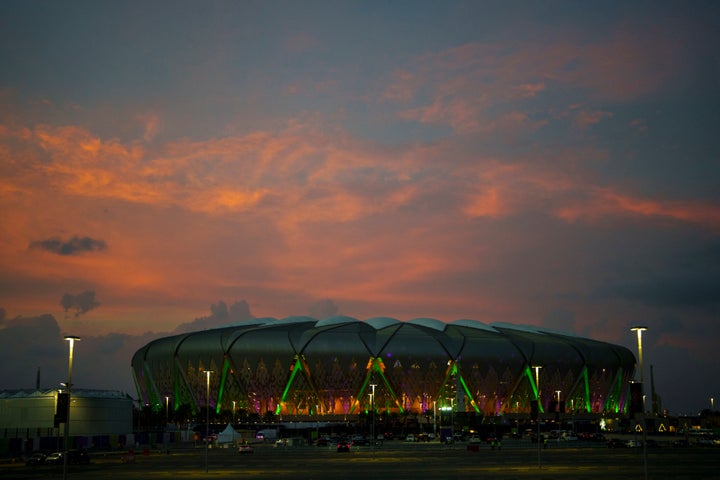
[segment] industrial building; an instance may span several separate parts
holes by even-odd
[[[57,422],[58,404],[58,397],[61,392],[57,389],[29,389],[25,390],[8,390],[0,391],[0,452],[17,452],[43,450],[58,450],[62,444],[65,424]],[[72,444],[76,447],[103,447],[120,443],[120,436],[133,434],[133,400],[125,393],[117,391],[82,389],[73,389],[70,402],[70,429],[72,436]]]
[[[501,323],[487,324],[472,320],[458,320],[447,323],[425,317],[405,322],[381,316],[362,321],[351,317],[339,316],[320,320],[311,317],[263,318],[215,329],[193,332],[157,339],[137,351],[131,362],[140,401],[158,410],[188,404],[195,412],[209,404],[215,411],[240,409],[265,415],[268,411],[286,419],[311,417],[344,418],[374,409],[378,412],[420,414],[441,408],[487,415],[529,412],[538,399],[540,412],[561,410],[592,413],[626,412],[629,386],[636,364],[635,356],[625,347],[545,329]]]

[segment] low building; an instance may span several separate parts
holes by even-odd
[[[0,390],[0,452],[22,452],[35,450],[58,449],[59,441],[64,435],[64,423],[57,423],[56,418],[59,391],[55,389],[39,389],[35,390]],[[103,390],[79,389],[71,391],[70,426],[71,445],[77,447],[90,447],[96,445],[109,445],[120,441],[114,439],[133,433],[133,399],[124,392]]]

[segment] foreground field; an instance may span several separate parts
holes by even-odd
[[[350,452],[338,453],[332,448],[256,446],[252,454],[240,454],[234,449],[193,449],[157,452],[136,456],[132,463],[122,463],[120,454],[94,454],[90,464],[69,467],[68,479],[179,479],[204,478],[220,480],[246,478],[269,479],[390,479],[395,480],[414,479],[441,480],[486,478],[495,479],[536,479],[540,480],[573,479],[644,479],[646,470],[642,449],[609,449],[602,446],[574,445],[553,445],[538,452],[537,447],[528,443],[505,442],[501,451],[483,444],[478,451],[468,450],[465,445],[410,444],[388,442],[380,448],[353,448]],[[660,448],[647,450],[647,478],[658,480],[679,480],[720,479],[720,448]],[[19,479],[62,478],[62,466],[27,466],[19,464],[0,465],[0,479]]]

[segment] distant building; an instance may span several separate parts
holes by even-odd
[[[421,414],[441,408],[487,415],[530,412],[540,390],[540,411],[621,412],[627,410],[628,386],[635,368],[635,356],[625,347],[546,329],[501,323],[487,324],[471,320],[459,320],[447,323],[427,317],[404,322],[386,316],[364,320],[341,316],[319,320],[308,317],[269,318],[249,320],[230,326],[156,339],[136,352],[131,362],[140,400],[160,412],[170,399],[174,408],[188,404],[196,413],[206,406],[209,380],[209,404],[215,411],[238,409],[263,415],[269,411],[284,418],[315,416],[344,418],[369,411]]]
[[[46,449],[57,449],[58,441],[64,434],[64,423],[56,425],[55,418],[59,393],[57,389],[39,389],[37,390],[0,390],[0,451],[28,451]],[[111,438],[133,433],[133,399],[123,392],[102,390],[76,389],[71,392],[70,432],[73,446],[87,447],[97,444],[109,444]]]

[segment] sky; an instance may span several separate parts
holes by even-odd
[[[137,398],[129,364],[134,352],[154,338],[255,317],[326,316],[463,319],[537,326],[627,346],[638,354],[632,326],[647,325],[643,340],[646,382],[652,365],[656,390],[670,413],[696,413],[720,397],[720,52],[720,4],[710,1],[206,1],[4,1],[0,10],[0,388],[26,388],[55,386],[67,378],[67,333],[82,336],[74,351],[73,383],[82,388],[120,389]]]

